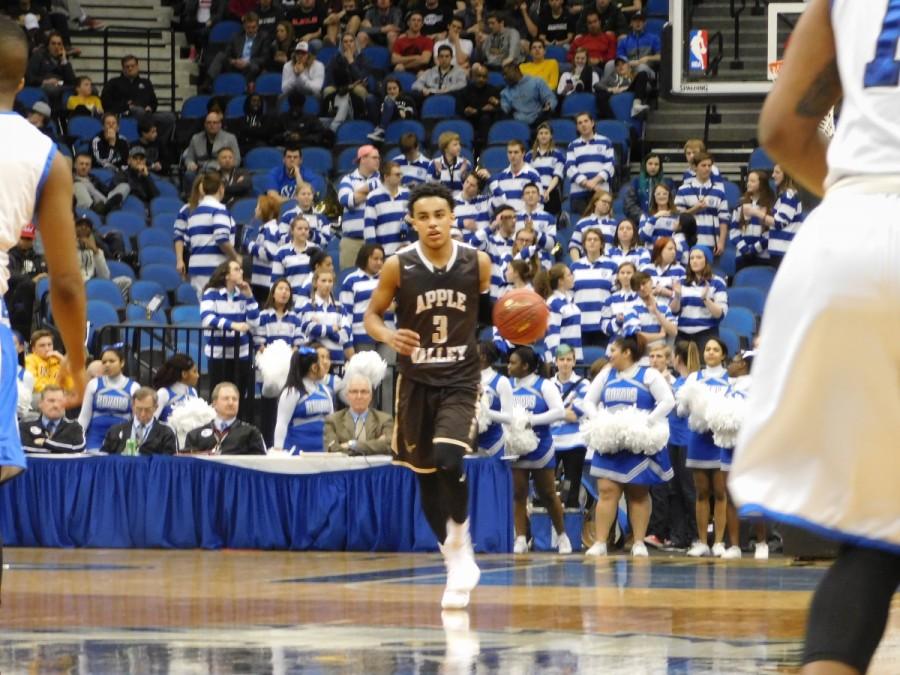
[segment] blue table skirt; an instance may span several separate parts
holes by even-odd
[[[127,457],[111,456],[68,460],[29,457],[29,470],[0,488],[0,532],[6,545],[38,547],[164,548],[229,548],[419,552],[437,550],[436,540],[422,514],[416,477],[407,469],[391,466],[313,474],[287,475],[245,469],[188,457]],[[513,541],[511,476],[507,467],[489,458],[465,461],[470,493],[470,515],[477,552],[510,552]]]

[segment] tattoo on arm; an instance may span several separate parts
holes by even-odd
[[[837,64],[837,59],[835,58],[821,70],[801,97],[797,104],[795,111],[797,115],[805,117],[820,118],[827,114],[834,103],[841,95],[842,91]]]

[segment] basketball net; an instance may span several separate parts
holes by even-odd
[[[834,111],[833,106],[826,115],[820,122],[818,126],[820,131],[828,138],[832,138],[835,132]],[[771,82],[777,80],[783,61],[782,59],[768,63],[768,78]]]

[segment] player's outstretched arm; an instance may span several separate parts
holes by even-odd
[[[819,123],[841,96],[841,85],[838,71],[833,32],[831,25],[829,0],[812,0],[801,17],[792,35],[789,49],[778,79],[766,100],[760,117],[758,133],[760,143],[767,153],[804,187],[818,195],[823,195],[827,170],[826,159],[827,141],[818,131]]]
[[[395,255],[386,261],[382,269],[378,285],[372,294],[364,316],[364,325],[368,334],[375,340],[389,345],[400,354],[409,356],[420,343],[420,336],[416,332],[402,328],[395,330],[390,329],[384,322],[383,316],[393,302],[396,291],[399,287],[400,278],[399,257]]]
[[[86,296],[77,253],[74,221],[72,212],[73,188],[71,174],[66,161],[58,152],[53,160],[37,206],[38,223],[45,246],[45,252],[51,284],[50,289],[51,306],[55,309],[54,320],[60,332],[66,351],[66,359],[61,375],[61,380],[68,391],[67,405],[72,406],[80,403],[85,390],[87,379],[85,369]]]

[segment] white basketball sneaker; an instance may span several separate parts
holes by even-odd
[[[732,546],[725,550],[721,557],[723,559],[742,559],[742,552],[739,546]]]
[[[558,536],[558,544],[557,549],[559,554],[563,555],[567,555],[572,553],[572,546],[569,538],[566,532]]]
[[[514,544],[513,553],[516,554],[523,554],[528,552],[528,543],[526,537],[523,535],[516,537]]]
[[[708,545],[700,541],[695,541],[688,550],[686,555],[690,557],[702,557],[710,555],[710,549]]]
[[[635,542],[632,546],[631,553],[633,557],[649,557],[648,551],[646,545],[642,542]]]
[[[607,556],[607,544],[604,542],[595,542],[585,553],[586,556],[595,557],[603,557]]]
[[[463,609],[468,606],[471,592],[477,585],[480,578],[480,570],[475,562],[473,550],[469,534],[468,521],[459,524],[450,519],[447,528],[447,536],[444,543],[440,548],[443,554],[447,571],[447,580],[445,590],[442,599],[442,608],[447,609]]]
[[[757,542],[755,546],[754,559],[759,560],[768,560],[769,556],[769,549],[768,544],[763,542],[761,543]]]
[[[724,543],[720,542],[714,544],[711,550],[712,557],[722,557],[724,554],[726,549],[725,548]]]

